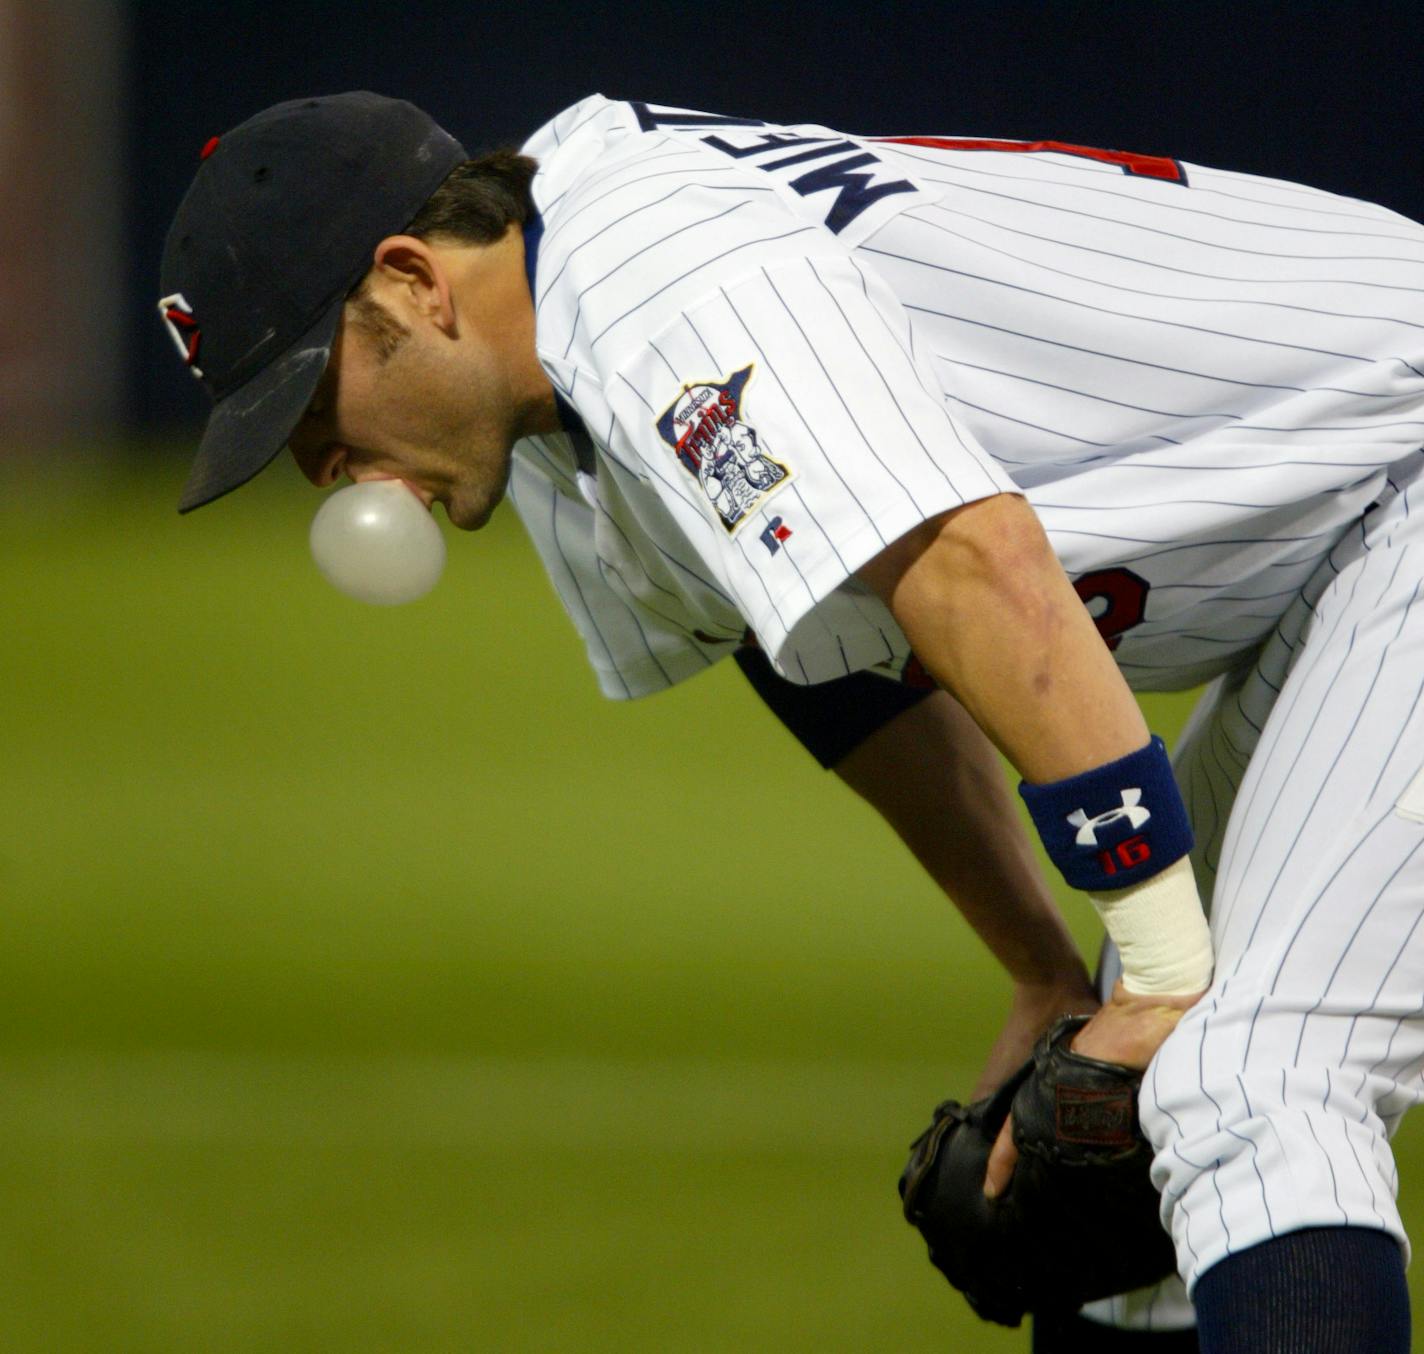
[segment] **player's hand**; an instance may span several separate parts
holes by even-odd
[[[1204,993],[1164,996],[1131,994],[1117,981],[1107,1004],[1100,1007],[1074,1039],[1072,1049],[1085,1056],[1143,1071],[1186,1011],[1197,1002]],[[1006,1188],[1019,1155],[1012,1139],[1012,1116],[1008,1117],[998,1135],[987,1164],[984,1189],[987,1197],[996,1197]]]
[[[1029,1057],[1035,1044],[1056,1019],[1065,1014],[1085,1014],[1097,1011],[1100,1004],[1085,968],[1080,965],[1076,970],[1047,981],[1033,982],[1015,981],[1009,1013],[970,1096],[971,1101],[988,1096],[1007,1080]]]
[[[1073,1050],[1086,1056],[1143,1070],[1186,1012],[1202,997],[1203,992],[1180,995],[1138,995],[1127,992],[1120,979],[1114,986],[1110,999],[1078,1034],[1072,1044]]]

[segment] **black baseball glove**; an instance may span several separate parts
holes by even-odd
[[[927,1239],[931,1259],[983,1319],[1018,1327],[1025,1312],[1070,1312],[1086,1302],[1146,1285],[1166,1277],[1175,1267],[1173,1247],[1159,1220],[1159,1197],[1148,1176],[1152,1150],[1141,1134],[1135,1105],[1141,1073],[1072,1052],[1068,1045],[1089,1017],[1064,1017],[1040,1040],[1032,1058],[991,1097],[966,1106],[950,1100],[937,1107],[931,1127],[916,1141],[899,1185],[905,1216]],[[1019,1158],[1008,1188],[992,1201],[981,1192],[990,1150],[1010,1110]]]

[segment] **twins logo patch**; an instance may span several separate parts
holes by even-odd
[[[754,370],[751,363],[720,381],[688,385],[657,421],[657,430],[664,441],[673,448],[680,464],[696,481],[730,535],[769,497],[793,477],[787,466],[772,457],[742,413],[743,391]]]

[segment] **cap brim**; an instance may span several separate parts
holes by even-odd
[[[179,510],[182,514],[211,502],[252,479],[279,455],[309,404],[327,364],[343,309],[344,298],[338,298],[323,316],[283,354],[269,363],[253,379],[216,401],[180,499]]]

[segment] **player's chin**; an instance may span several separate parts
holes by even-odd
[[[444,504],[448,518],[455,528],[467,531],[477,531],[486,525],[503,495],[477,496],[457,493],[441,500]]]
[[[493,484],[475,482],[457,484],[447,496],[442,496],[448,518],[454,526],[462,530],[473,531],[484,527],[506,494],[512,469],[512,459],[507,452],[495,471],[497,481]]]

